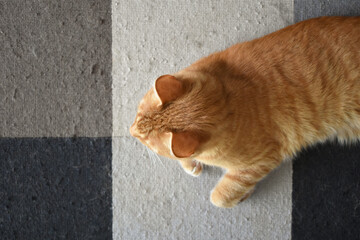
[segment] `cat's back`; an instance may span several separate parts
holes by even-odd
[[[233,89],[233,82],[227,80],[235,76],[241,76],[242,81],[248,81],[255,85],[273,84],[279,86],[283,86],[283,83],[302,88],[313,84],[317,84],[322,81],[323,87],[328,82],[339,83],[344,80],[355,81],[360,81],[360,17],[320,17],[297,23],[263,37],[247,42],[237,44],[217,54],[204,63],[220,62],[227,67],[213,67],[214,63],[205,68],[220,69],[211,72],[219,76],[224,74],[223,69],[230,72],[229,77],[225,76],[225,86],[228,82]]]
[[[254,42],[256,48],[255,52],[260,51],[259,47],[271,48],[268,53],[262,56],[263,61],[263,66],[271,66],[262,73],[265,74],[270,74],[270,80],[274,80],[276,84],[283,83],[291,88],[290,85],[296,90],[301,92],[305,90],[307,94],[308,100],[321,102],[326,100],[345,101],[347,97],[360,98],[360,17],[322,17],[301,22],[269,35],[260,40],[258,45]]]
[[[356,17],[320,17],[307,20],[291,25],[266,36],[266,37],[270,38],[278,36],[277,40],[284,38],[288,39],[294,36],[294,40],[300,40],[303,42],[307,42],[312,43],[311,40],[320,40],[322,37],[324,41],[335,43],[333,44],[335,45],[343,42],[337,42],[343,40],[354,43],[359,40],[360,34],[360,16]],[[333,38],[328,38],[331,36]]]
[[[279,74],[279,78],[275,78],[281,80],[299,87],[311,87],[315,95],[320,96],[328,91],[340,92],[347,95],[353,93],[358,96],[360,92],[360,17],[321,17],[301,22],[269,35],[260,40],[259,43],[254,42],[255,52],[262,51],[258,48],[270,48],[267,56],[266,52],[262,58],[269,60],[264,60],[264,66],[271,66],[268,71],[276,75]],[[356,87],[357,91],[352,91]]]
[[[228,86],[229,92],[233,92],[235,107],[240,102],[248,102],[247,112],[252,112],[253,122],[260,122],[256,125],[269,127],[261,127],[262,131],[274,135],[274,129],[279,129],[289,142],[302,144],[324,139],[334,133],[341,134],[348,138],[360,134],[360,17],[322,17],[300,22],[255,40],[235,45],[220,53],[220,57],[230,68],[233,74],[224,80],[224,84]],[[244,94],[236,94],[244,88]],[[246,98],[241,97],[246,94]]]
[[[258,63],[259,70],[261,70],[260,64],[267,67],[282,64],[285,66],[297,64],[298,66],[315,65],[319,62],[324,62],[336,60],[332,65],[336,65],[341,60],[347,61],[351,60],[360,59],[360,17],[321,17],[300,22],[287,27],[258,39],[241,44],[236,45],[224,52],[230,56],[241,52],[241,57],[256,59]],[[263,65],[265,63],[268,65]]]
[[[285,96],[272,99],[282,111],[282,116],[291,112],[288,108],[292,108],[296,117],[283,125],[297,123],[297,131],[304,128],[304,138],[311,142],[315,139],[322,139],[334,134],[344,139],[350,139],[355,135],[359,135],[360,119],[360,17],[322,17],[304,21],[279,31],[263,39],[264,44],[268,44],[274,49],[269,52],[269,59],[273,59],[270,70],[264,72],[270,75],[270,87],[272,82],[278,86],[277,96]]]

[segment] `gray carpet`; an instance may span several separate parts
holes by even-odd
[[[9,0],[0,1],[0,239],[112,239],[112,203],[111,172],[112,148],[111,135],[112,131],[111,76],[111,1],[89,1]]]
[[[137,103],[159,75],[178,71],[201,57],[241,41],[250,40],[302,20],[323,15],[360,15],[360,2],[356,0],[273,0],[265,1],[237,0],[221,1],[213,0],[205,1],[91,0],[87,1],[14,0],[0,2],[0,220],[0,239],[222,239],[360,239],[360,208],[359,145],[341,146],[329,143],[305,150],[293,161],[287,161],[260,183],[253,196],[233,209],[219,209],[211,205],[208,195],[222,175],[221,169],[206,166],[201,177],[194,178],[185,173],[175,161],[167,159],[152,159],[146,148],[129,135],[128,128],[134,119]]]

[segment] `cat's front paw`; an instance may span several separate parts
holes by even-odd
[[[217,207],[226,208],[231,208],[235,206],[236,206],[239,201],[240,200],[231,200],[226,198],[222,193],[215,189],[211,193],[210,199],[211,203]]]
[[[203,169],[203,164],[199,162],[195,161],[192,161],[191,165],[189,167],[185,167],[183,166],[186,173],[190,174],[191,176],[198,177],[201,173]]]
[[[245,200],[249,197],[250,197],[254,190],[254,188],[253,188],[246,193],[240,196],[232,196],[233,193],[223,193],[218,189],[214,189],[211,193],[210,200],[212,204],[218,207],[225,208],[231,208],[235,206],[239,203]]]

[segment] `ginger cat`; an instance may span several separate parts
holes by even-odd
[[[232,207],[249,196],[254,189],[255,185],[286,158],[294,156],[299,150],[315,143],[337,138],[341,142],[357,141],[360,137],[360,17],[323,17],[300,22],[255,40],[237,44],[225,50],[201,59],[183,70],[173,74],[159,77],[140,103],[135,121],[130,130],[131,134],[155,152],[161,155],[178,160],[186,172],[198,177],[202,170],[202,163],[227,169],[227,171],[211,193],[211,202],[218,207]]]

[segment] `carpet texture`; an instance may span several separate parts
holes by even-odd
[[[111,1],[83,1],[14,0],[0,2],[0,239],[112,239],[112,207],[111,170],[112,150],[111,135],[112,131],[111,64]]]
[[[20,139],[10,138],[0,138],[0,149],[1,169],[0,196],[1,200],[0,205],[1,212],[0,233],[1,239],[60,239],[90,239],[95,237],[99,239],[110,239],[112,218],[111,203],[111,138],[24,138]]]
[[[304,150],[295,160],[285,162],[258,185],[253,196],[233,209],[221,209],[213,207],[209,200],[210,192],[223,174],[221,169],[206,166],[203,173],[198,179],[187,175],[175,161],[156,157],[130,135],[128,129],[135,116],[137,104],[159,75],[176,72],[202,57],[236,43],[257,38],[286,26],[309,18],[326,15],[360,16],[360,4],[359,0],[271,0],[267,1],[235,0],[224,1],[158,0],[90,0],[68,1],[33,0],[0,1],[0,239],[205,239],[360,239],[360,149],[360,145],[340,146],[335,143],[328,143]]]

